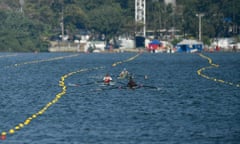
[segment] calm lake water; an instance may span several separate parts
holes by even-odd
[[[197,74],[198,69],[209,66],[208,60],[201,57],[197,54],[154,54],[144,53],[138,56],[134,53],[93,54],[73,53],[0,53],[0,87],[1,91],[0,98],[0,133],[7,131],[6,140],[0,140],[0,144],[122,144],[239,144],[240,140],[240,87],[236,87],[240,82],[240,53],[204,53],[204,55],[212,59],[213,63],[218,64],[219,67],[207,69],[202,72],[207,76],[226,81],[232,85],[203,78]],[[58,101],[50,106],[43,114],[36,117],[27,125],[10,135],[8,131],[21,123],[38,112],[58,95],[63,90],[58,81],[66,74],[65,82],[66,91]],[[123,68],[127,69],[134,77],[140,88],[133,90],[126,88],[127,80],[116,79]],[[113,86],[103,86],[101,80],[106,73],[111,74],[115,83]]]

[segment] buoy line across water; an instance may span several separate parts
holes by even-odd
[[[198,55],[203,58],[208,60],[208,64],[209,62],[210,66],[208,66],[201,68],[198,70],[197,69],[197,74],[202,77],[216,82],[227,84],[233,86],[240,87],[240,84],[235,84],[231,82],[226,81],[221,79],[218,79],[214,77],[210,77],[204,74],[203,75],[203,71],[205,71],[207,69],[217,68],[220,66],[218,65],[213,63],[212,59],[206,56],[201,53]]]
[[[30,64],[34,64],[43,62],[47,62],[57,60],[61,60],[62,59],[74,57],[79,56],[79,54],[74,54],[65,56],[54,57],[52,58],[39,60],[29,61],[21,63],[18,63],[8,66],[5,67],[8,68],[12,66],[17,67],[24,65]]]
[[[112,66],[114,67],[120,64],[131,61],[138,57],[141,53],[138,53],[138,54],[134,56],[129,58],[129,59],[126,60],[113,63]]]
[[[0,55],[0,58],[4,58],[9,57],[17,56],[17,54],[9,54],[7,55]]]
[[[73,72],[71,72],[62,76],[59,82],[59,86],[62,87],[62,91],[57,94],[56,95],[54,99],[53,99],[49,102],[41,109],[37,112],[33,114],[24,121],[20,123],[14,127],[10,129],[7,131],[2,131],[0,137],[1,140],[6,140],[7,135],[11,135],[15,133],[15,132],[20,130],[31,123],[32,120],[37,118],[39,116],[45,113],[48,109],[50,107],[61,99],[62,96],[66,94],[67,88],[67,87],[65,84],[65,79],[77,73],[89,71],[94,70],[102,69],[105,67],[97,67],[93,68],[89,68],[81,69],[77,71]],[[36,63],[49,61],[62,59],[68,57],[72,57],[80,55],[78,54],[74,55],[73,55],[62,57],[58,57],[50,59],[44,60],[40,60],[28,62],[23,63],[19,64],[15,64],[14,66],[18,66],[28,64],[32,64]],[[138,57],[141,54],[138,54],[126,60],[114,63],[115,64],[112,64],[113,67],[118,65],[122,63],[131,61]]]
[[[79,71],[71,72],[62,76],[59,82],[59,86],[62,87],[62,91],[57,94],[56,95],[54,99],[53,99],[49,102],[41,109],[37,112],[33,114],[24,121],[20,123],[14,127],[6,131],[1,132],[0,140],[6,140],[7,135],[13,134],[17,131],[21,130],[24,127],[30,124],[32,120],[37,118],[39,116],[45,113],[48,109],[50,107],[54,104],[59,101],[64,94],[66,94],[67,88],[67,86],[65,84],[65,79],[77,73],[90,71],[93,70],[101,69],[104,67],[97,67],[89,69],[88,68],[77,70]]]

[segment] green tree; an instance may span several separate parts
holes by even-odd
[[[3,19],[0,23],[0,36],[1,34],[0,41],[0,50],[3,51],[39,51],[44,48],[44,44],[46,44],[43,40],[40,34],[42,29],[43,29],[42,25],[40,25],[34,22],[25,17],[20,13],[17,13],[9,11],[0,11],[0,15],[1,19]]]
[[[101,32],[99,33],[104,34],[109,38],[114,37],[112,36],[117,35],[120,29],[120,28],[123,24],[122,15],[122,11],[120,6],[118,5],[120,4],[114,4],[114,3],[110,5],[103,5],[93,10],[89,13],[89,17],[91,22],[90,27],[96,31]]]
[[[88,25],[88,18],[85,12],[78,6],[74,4],[70,4],[66,6],[64,10],[64,20],[65,24],[69,30],[73,31],[77,29],[83,29],[87,27]]]

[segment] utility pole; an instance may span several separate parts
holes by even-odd
[[[23,12],[24,0],[19,0],[20,6],[21,6],[20,11],[22,14]]]
[[[200,13],[195,15],[199,18],[199,41],[201,41],[201,32],[202,34],[201,29],[201,20],[204,15],[205,14]]]
[[[64,41],[64,15],[63,8],[64,10],[63,5],[62,3],[61,19],[61,27],[62,37],[62,41]]]

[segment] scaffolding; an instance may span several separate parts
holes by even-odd
[[[136,27],[137,25],[136,30],[136,36],[141,36],[145,37],[146,35],[146,1],[144,0],[135,0],[135,17]]]

